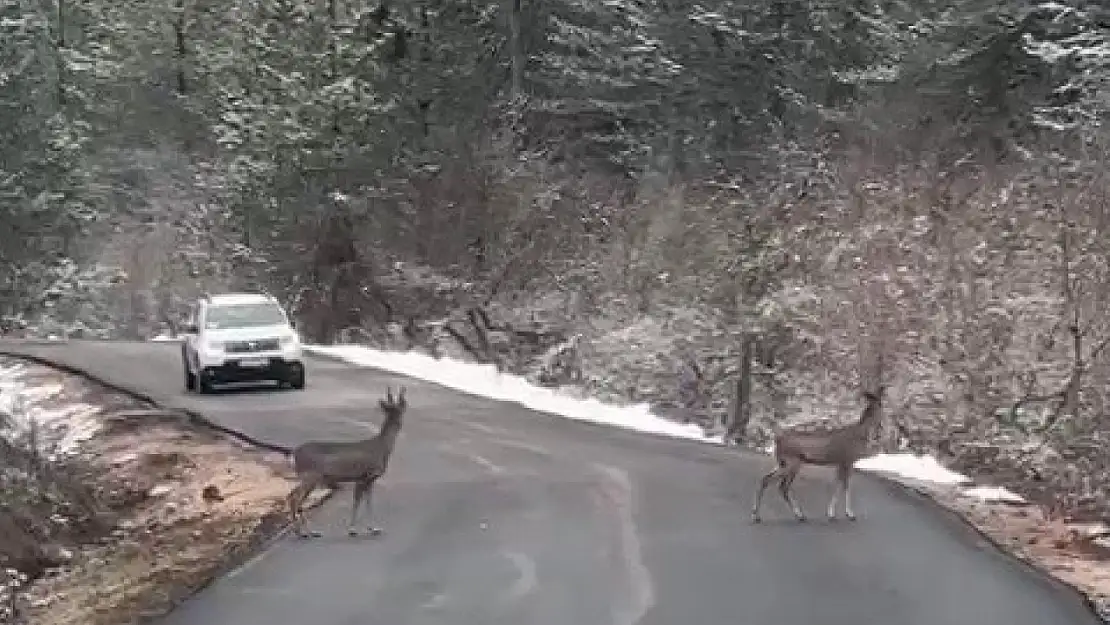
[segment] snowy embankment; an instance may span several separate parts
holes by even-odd
[[[82,443],[96,435],[102,428],[101,414],[104,408],[79,401],[72,401],[65,397],[66,389],[60,381],[30,375],[29,365],[19,362],[7,364],[0,363],[0,417],[9,431],[17,436],[33,434],[41,451],[46,451],[49,457],[73,453],[78,450]]]
[[[10,357],[0,357],[0,438],[16,453],[0,458],[0,507],[19,522],[0,532],[0,623],[12,622],[13,605],[26,612],[21,622],[60,625],[107,625],[157,617],[172,608],[179,597],[189,596],[250,554],[280,528],[289,491],[293,488],[280,455],[255,450],[189,423],[183,416],[45,365]]]
[[[415,352],[388,352],[361,346],[342,345],[338,346],[305,346],[307,352],[340,359],[355,365],[377,368],[438,384],[465,393],[519,404],[527,408],[572,419],[624,428],[651,434],[687,439],[718,445],[724,444],[720,436],[707,436],[700,426],[675,422],[652,414],[647,404],[616,405],[603,403],[595,399],[576,397],[564,391],[535,386],[521,376],[501,373],[493,366],[461,362],[446,358],[439,359]],[[906,454],[878,454],[862,460],[856,464],[858,469],[884,474],[907,484],[926,487],[935,486],[951,487],[966,496],[985,501],[1022,502],[1021,497],[1003,488],[991,486],[971,486],[972,479],[944,467],[932,457]]]

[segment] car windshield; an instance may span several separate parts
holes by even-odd
[[[210,329],[240,328],[273,325],[285,323],[285,318],[280,308],[272,303],[250,303],[241,304],[213,306],[208,309],[205,327]]]

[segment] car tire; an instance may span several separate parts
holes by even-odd
[[[294,390],[303,390],[306,385],[306,377],[304,367],[300,367],[289,377],[288,383]]]
[[[183,363],[184,379],[184,383],[186,391],[193,391],[197,390],[197,376],[190,371],[187,364]]]
[[[202,394],[210,394],[213,390],[213,382],[211,374],[205,372],[201,372],[198,377],[198,391]]]
[[[183,349],[182,354],[182,365],[184,381],[184,384],[186,391],[193,391],[197,390],[197,376],[190,370],[186,354]]]

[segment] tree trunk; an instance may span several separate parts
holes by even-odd
[[[188,95],[188,84],[186,72],[187,54],[186,36],[187,20],[186,14],[187,10],[184,0],[176,0],[174,9],[177,14],[173,27],[175,40],[174,44],[176,68],[176,84],[178,95],[184,96]],[[186,150],[190,146],[186,145]]]
[[[751,336],[745,336],[742,347],[740,373],[734,384],[733,394],[727,418],[728,420],[725,440],[726,444],[741,444],[751,416],[751,406],[752,348],[753,340]]]
[[[510,34],[511,74],[511,94],[514,99],[522,95],[523,87],[524,65],[525,60],[521,36],[521,22],[522,0],[508,0],[510,4],[509,20]]]

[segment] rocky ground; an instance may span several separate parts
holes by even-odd
[[[185,418],[107,390],[85,380],[37,365],[12,360],[0,361],[0,396],[8,400],[0,405],[10,416],[4,440],[23,449],[33,449],[34,467],[6,461],[2,524],[18,526],[22,532],[0,532],[0,557],[11,581],[2,598],[6,611],[0,621],[42,625],[114,625],[165,612],[251,552],[283,527],[283,499],[291,488],[286,461],[280,454],[262,453],[188,422]]]

